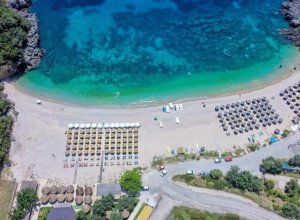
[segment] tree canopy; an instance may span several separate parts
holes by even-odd
[[[240,171],[240,168],[236,166],[232,166],[230,170],[231,171],[228,171],[225,177],[225,178],[229,184],[231,184],[232,187],[237,188],[243,190],[247,190],[251,192],[257,192],[262,190],[263,188],[263,184],[261,179],[260,179],[256,176],[252,175],[249,171]]]
[[[106,211],[111,210],[113,210],[112,209],[114,205],[114,196],[111,194],[106,195],[108,196],[103,196],[101,200],[96,200],[93,206],[93,219],[98,217],[100,220],[100,217],[103,217]]]
[[[300,208],[295,204],[291,203],[287,203],[283,205],[282,210],[282,214],[286,217],[292,219],[296,219],[296,220],[300,219]]]
[[[300,167],[300,155],[295,155],[295,156],[289,159],[288,164],[291,165],[289,166]]]
[[[275,174],[277,174],[281,172],[283,166],[282,163],[279,159],[275,159],[275,158],[271,156],[269,157],[268,157],[262,160],[262,166],[265,170],[265,172]]]
[[[290,181],[286,183],[285,189],[285,193],[290,197],[292,197],[297,193],[298,185],[297,180],[295,179],[291,179]]]
[[[223,174],[221,170],[217,169],[214,169],[210,171],[210,177],[213,179],[220,179],[221,178]]]
[[[136,169],[132,169],[134,170],[128,170],[123,173],[119,181],[121,186],[126,192],[135,194],[136,193],[140,192],[142,185],[141,175],[139,171]]]
[[[24,18],[20,16],[15,12],[5,6],[4,2],[0,1],[0,65],[6,64],[10,64],[16,62],[22,55],[22,50],[27,42],[27,35],[30,25],[28,21]]]
[[[38,198],[37,195],[36,191],[32,189],[27,188],[22,190],[17,193],[17,199],[16,206],[12,211],[10,214],[10,218],[13,220],[19,220],[23,218],[31,209],[32,207],[36,202]]]

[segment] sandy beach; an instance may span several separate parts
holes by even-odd
[[[170,156],[170,150],[182,146],[186,148],[191,152],[196,151],[198,147],[204,146],[208,150],[219,150],[223,152],[227,150],[232,150],[233,146],[245,147],[248,143],[248,138],[252,133],[262,145],[271,136],[275,128],[290,129],[293,113],[279,96],[280,91],[300,80],[300,72],[296,72],[289,77],[273,85],[247,93],[183,103],[184,110],[167,113],[162,113],[162,106],[155,107],[128,109],[88,108],[77,106],[71,106],[42,100],[42,105],[36,105],[37,99],[21,92],[15,88],[13,83],[6,83],[5,88],[8,98],[14,102],[18,117],[14,127],[13,135],[14,139],[10,153],[10,157],[14,165],[12,169],[15,178],[19,181],[24,179],[35,178],[41,179],[49,183],[53,182],[69,184],[74,182],[78,184],[94,184],[97,180],[100,171],[99,167],[78,168],[76,179],[74,175],[74,168],[63,168],[63,163],[66,158],[64,154],[66,142],[65,132],[69,123],[104,123],[141,122],[141,127],[139,133],[139,151],[138,166],[149,166],[154,155]],[[214,106],[266,96],[278,114],[284,119],[282,124],[260,129],[237,135],[227,136],[220,126]],[[115,180],[121,171],[134,166],[114,166],[106,166],[102,177],[105,182],[111,182]],[[180,124],[176,124],[175,116],[180,118]],[[163,121],[163,128],[159,128],[159,121]],[[258,131],[264,132],[262,136],[258,136]],[[153,117],[159,118],[156,122]],[[204,102],[207,107],[202,107]]]

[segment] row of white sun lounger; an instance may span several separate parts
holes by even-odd
[[[138,122],[130,122],[132,123],[126,122],[128,123],[97,123],[99,124],[94,123],[90,124],[90,123],[85,124],[83,123],[69,123],[68,126],[69,129],[88,129],[92,128],[96,129],[96,128],[100,129],[119,128],[137,128],[141,127],[141,124]]]

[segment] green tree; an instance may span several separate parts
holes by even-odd
[[[269,157],[268,157],[262,160],[262,166],[265,170],[268,173],[277,174],[281,172],[282,168],[282,163],[279,159],[275,159],[275,158],[271,156]]]
[[[138,193],[140,192],[142,185],[141,175],[139,171],[136,169],[132,169],[134,170],[128,170],[124,172],[120,178],[119,182],[123,189],[129,193],[134,193],[132,194]]]
[[[18,209],[13,209],[9,214],[9,216],[10,220],[21,220],[24,216],[24,212],[22,210]]]
[[[76,218],[76,220],[89,220],[90,218],[89,219],[89,214],[84,213],[81,209],[78,213],[77,211]]]
[[[237,188],[243,190],[247,190],[251,192],[257,192],[262,190],[263,189],[263,185],[262,180],[258,178],[259,177],[253,175],[248,171],[240,171],[240,169],[236,166],[232,166],[230,170],[231,171],[228,171],[225,178],[230,185],[235,188]]]
[[[124,195],[125,196],[121,196],[117,204],[115,205],[118,210],[123,211],[125,209],[127,209],[130,213],[134,209],[138,202],[137,198],[135,197],[131,197]]]
[[[103,196],[101,200],[96,200],[93,206],[93,219],[97,217],[97,216],[100,217],[104,216],[105,212],[105,211],[112,210],[112,209],[114,205],[114,196],[111,194],[106,195],[108,196]]]
[[[123,220],[123,219],[120,213],[118,212],[113,211],[111,215],[111,216],[110,220]]]
[[[288,164],[291,165],[289,166],[300,167],[300,155],[295,155],[295,156],[289,159]]]
[[[297,192],[298,184],[296,179],[291,179],[290,181],[286,183],[285,189],[285,193],[290,197],[294,197]]]
[[[288,203],[284,204],[282,208],[282,212],[283,216],[287,217],[287,218],[299,220],[300,218],[300,208],[295,204],[291,203]]]
[[[213,169],[212,171],[211,169],[210,176],[212,179],[220,179],[221,178],[223,174],[221,170],[217,169]]]
[[[275,184],[274,181],[267,179],[269,180],[265,180],[264,183],[265,189],[268,191],[274,188]]]
[[[19,209],[23,211],[28,212],[36,202],[38,198],[37,195],[36,191],[33,189],[26,188],[17,193],[17,209]]]

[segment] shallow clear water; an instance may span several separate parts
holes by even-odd
[[[291,46],[279,35],[278,29],[288,27],[278,11],[282,0],[180,0],[67,0],[35,0],[31,11],[36,13],[40,21],[41,47],[46,48],[46,54],[39,68],[21,77],[16,84],[21,88],[36,95],[42,95],[46,98],[78,104],[95,105],[128,105],[133,103],[139,105],[182,99],[225,94],[253,88],[269,81],[275,80],[294,64],[294,58],[298,55],[295,48]],[[284,68],[277,68],[282,64]]]

